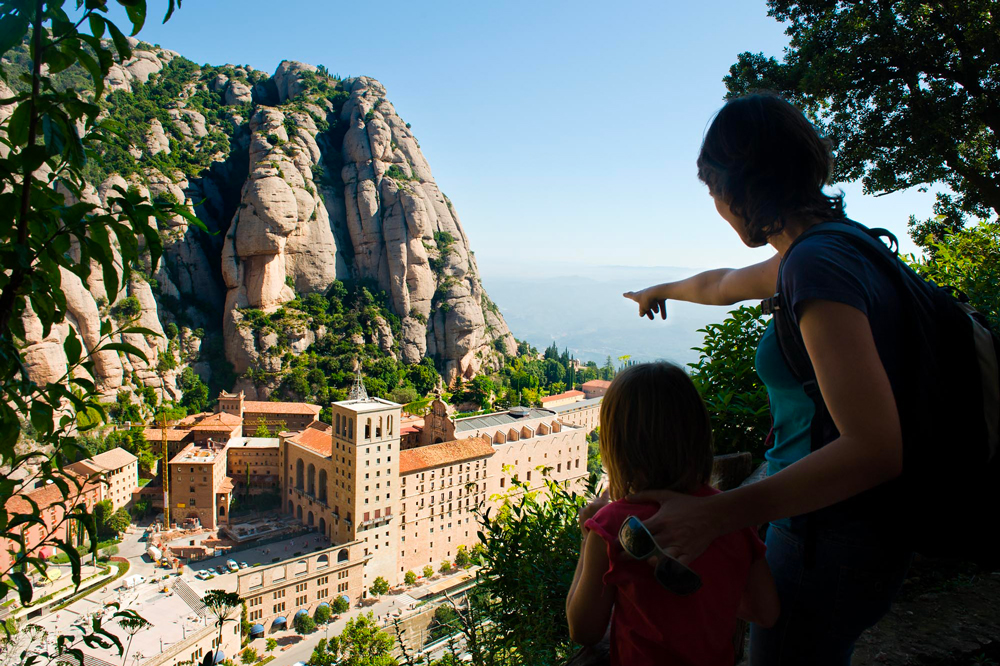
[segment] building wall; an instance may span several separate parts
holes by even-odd
[[[578,483],[587,476],[586,464],[587,446],[584,430],[566,425],[548,435],[538,436],[493,446],[495,451],[489,462],[490,471],[487,487],[487,499],[510,490],[513,478],[528,483],[531,489],[544,487],[544,477],[538,467],[550,468],[549,478],[558,482]]]
[[[316,419],[310,414],[284,414],[245,411],[243,415],[244,420],[242,430],[244,436],[254,436],[257,429],[262,422],[274,433],[276,429],[291,431],[301,431]]]
[[[134,461],[120,468],[106,472],[105,478],[108,484],[105,488],[104,497],[111,500],[114,510],[131,505],[133,492],[138,486],[138,462]]]
[[[575,426],[583,429],[588,433],[597,428],[600,424],[600,403],[597,404],[564,411],[558,414],[559,420],[566,424]]]
[[[233,481],[236,487],[242,490],[249,478],[250,494],[280,490],[281,464],[280,447],[239,447],[229,446],[227,450],[227,474]]]
[[[333,517],[330,502],[330,480],[332,465],[329,458],[303,446],[285,441],[286,453],[284,508],[286,512],[300,520],[308,527],[312,527],[329,536]],[[302,472],[300,486],[298,469],[300,461]]]
[[[581,387],[585,394],[585,399],[591,399],[605,395],[608,387],[603,385],[594,385],[590,382],[586,382]]]
[[[212,652],[220,648],[227,657],[235,662],[240,649],[240,623],[227,623],[222,632],[222,641],[220,646],[218,626],[211,625],[189,635],[187,639],[170,646],[160,654],[142,662],[142,666],[180,666],[200,663],[206,653]]]
[[[434,399],[424,420],[424,425],[419,434],[419,444],[423,446],[450,441],[460,438],[455,436],[455,423],[448,417],[447,405],[439,399]]]
[[[262,624],[270,633],[275,617],[284,616],[291,627],[295,613],[304,608],[312,616],[321,602],[331,603],[336,597],[346,595],[353,606],[363,595],[363,571],[366,561],[361,543],[355,542],[335,546],[301,557],[262,567],[256,567],[239,573],[236,590],[246,600],[249,622]]]
[[[487,500],[489,461],[491,456],[479,458],[404,474],[400,480],[398,575],[402,578],[406,571],[411,570],[420,575],[423,568],[429,564],[437,571],[442,561],[446,559],[453,563],[459,544],[470,548],[478,541],[475,508]]]
[[[180,523],[186,518],[197,517],[203,526],[209,529],[216,529],[219,524],[217,501],[217,490],[226,476],[226,454],[224,449],[215,450],[213,458],[200,460],[170,461],[170,492],[172,520]],[[223,519],[228,522],[228,508]]]

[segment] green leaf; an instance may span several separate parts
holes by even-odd
[[[99,39],[103,37],[105,30],[105,19],[97,13],[91,13],[88,19],[92,35]]]
[[[127,39],[114,23],[108,20],[104,21],[112,37],[116,49],[121,59],[126,60],[132,57],[132,51]]]
[[[7,13],[0,20],[0,53],[5,55],[14,47],[22,43],[24,37],[28,34],[29,24],[27,13],[18,12],[17,14]]]
[[[112,343],[108,343],[99,347],[100,351],[116,351],[123,352],[136,357],[144,361],[149,361],[143,352],[133,345],[125,342],[114,342]]]
[[[69,332],[65,341],[64,342],[64,350],[68,360],[71,365],[78,363],[82,354],[82,344],[80,340],[77,336],[73,328],[69,328]]]
[[[138,34],[142,28],[144,24],[146,13],[146,4],[145,0],[118,0],[119,4],[125,7],[127,15],[133,26],[131,35],[134,36]]]
[[[26,605],[30,603],[32,599],[33,593],[32,587],[30,582],[25,574],[20,572],[13,572],[9,574],[10,580],[14,583],[18,591],[21,604]]]

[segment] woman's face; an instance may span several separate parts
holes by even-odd
[[[748,237],[745,223],[743,219],[731,210],[729,204],[719,197],[713,195],[713,199],[717,210],[721,217],[726,220],[738,235],[744,244],[749,247],[759,247],[760,244],[751,242]]]

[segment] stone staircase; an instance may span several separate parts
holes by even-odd
[[[195,590],[190,587],[182,578],[176,578],[172,585],[173,591],[200,617],[205,617],[207,613],[207,609],[202,599]]]

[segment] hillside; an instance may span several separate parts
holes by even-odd
[[[99,269],[86,282],[64,271],[63,284],[72,317],[45,337],[27,314],[25,352],[31,376],[41,384],[64,373],[62,341],[72,326],[90,349],[98,343],[101,316],[133,321],[164,336],[128,335],[128,341],[146,351],[150,362],[109,352],[95,357],[94,375],[102,392],[111,397],[123,387],[160,389],[162,376],[168,396],[176,400],[198,382],[192,371],[212,388],[244,390],[249,398],[337,399],[358,356],[378,379],[377,392],[412,389],[432,365],[448,384],[502,366],[504,355],[516,353],[516,344],[499,311],[483,290],[476,262],[456,211],[436,183],[410,127],[397,113],[381,83],[370,77],[339,78],[322,68],[285,60],[272,76],[243,66],[200,66],[171,51],[133,40],[134,57],[112,68],[102,106],[120,134],[88,168],[88,199],[105,207],[115,185],[137,189],[152,198],[186,203],[211,231],[206,234],[179,217],[159,231],[165,249],[160,264],[123,287],[114,302],[107,302]],[[4,66],[15,71],[28,62],[25,50],[9,52]],[[87,75],[73,67],[55,76],[64,87]],[[11,93],[0,81],[0,96]]]

